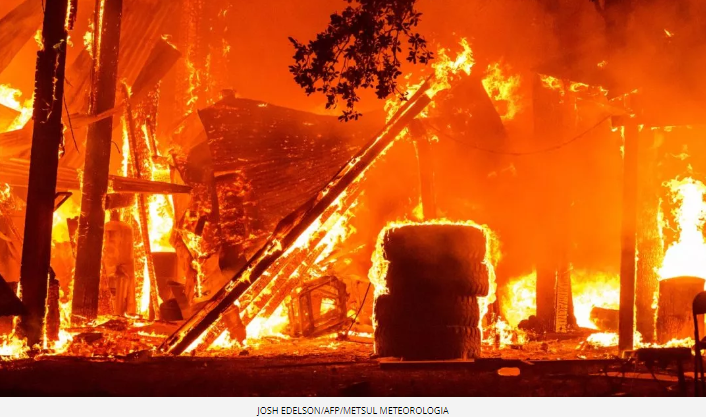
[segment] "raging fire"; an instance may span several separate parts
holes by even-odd
[[[675,207],[672,211],[675,219],[679,238],[667,248],[659,273],[660,280],[684,276],[688,276],[706,278],[706,242],[704,238],[702,229],[706,218],[706,205],[704,198],[706,187],[701,181],[689,177],[680,180],[674,179],[664,184],[669,188]],[[663,219],[662,227],[666,226]]]

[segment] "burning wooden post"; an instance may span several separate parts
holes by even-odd
[[[27,339],[28,345],[32,346],[42,341],[49,277],[49,264],[51,257],[51,237],[57,174],[59,163],[59,150],[63,141],[63,126],[61,122],[62,102],[64,95],[64,72],[66,65],[66,40],[68,36],[66,25],[67,20],[68,0],[49,0],[46,2],[42,32],[43,44],[50,46],[37,51],[37,68],[35,74],[34,109],[34,130],[32,136],[32,150],[29,169],[29,182],[27,194],[27,209],[25,217],[24,242],[22,249],[22,265],[20,271],[20,281],[22,288],[22,300],[29,312],[20,319],[20,331]]]
[[[33,118],[34,120],[25,223],[21,268],[22,301],[29,312],[20,319],[20,331],[27,338],[28,346],[42,342],[48,286],[51,252],[51,238],[59,156],[59,152],[63,139],[62,111],[67,41],[67,23],[68,0],[46,0],[42,32],[43,48],[38,51],[36,67]]]
[[[111,116],[89,125],[87,137],[77,249],[72,311],[72,320],[91,320],[97,318],[105,216],[104,202],[108,188],[108,183],[113,124]],[[90,107],[89,114],[96,115],[111,109],[115,106],[116,89],[122,10],[122,0],[96,0],[94,20],[98,29],[94,37],[94,63],[92,71],[93,87],[91,91]]]
[[[410,124],[409,128],[414,141],[416,151],[418,160],[420,180],[420,190],[423,213],[425,220],[436,218],[436,200],[434,186],[434,178],[433,157],[431,144],[425,128],[419,120],[415,119]]]
[[[633,120],[627,120],[624,126],[623,185],[622,228],[620,282],[619,331],[619,351],[633,350],[634,339],[635,287],[636,263],[636,233],[637,211],[638,161],[638,143],[639,133],[637,123]]]
[[[694,338],[694,326],[692,312],[692,302],[697,295],[704,290],[705,279],[696,277],[676,277],[659,281],[659,293],[657,317],[656,323],[657,343],[664,344],[673,339]],[[702,319],[698,324],[699,334],[704,334],[704,324]]]
[[[637,193],[638,208],[637,225],[637,251],[639,255],[637,261],[636,292],[636,330],[642,335],[643,341],[652,342],[655,334],[655,311],[653,307],[654,295],[658,289],[658,275],[657,271],[664,256],[658,221],[659,204],[658,183],[657,175],[658,145],[662,140],[654,135],[661,135],[660,131],[649,130],[650,137],[643,140],[644,145],[638,148],[639,169],[639,177]]]
[[[302,246],[300,241],[305,234],[316,232],[325,221],[321,219],[323,214],[348,191],[352,184],[356,183],[371,164],[389,147],[400,132],[432,101],[426,93],[431,86],[426,82],[405,104],[388,123],[384,130],[354,156],[314,198],[281,221],[268,241],[231,280],[226,286],[222,289],[199,311],[176,332],[166,340],[160,348],[164,352],[179,355],[194,344],[199,345],[199,339],[207,336],[210,328],[220,320],[221,315],[233,305],[245,291],[260,280],[265,271],[271,280],[275,276],[269,270],[283,255]]]

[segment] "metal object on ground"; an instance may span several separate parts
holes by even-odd
[[[349,323],[346,316],[346,308],[348,296],[345,284],[333,276],[326,276],[306,283],[296,290],[290,303],[289,313],[290,323],[292,327],[292,334],[296,336],[315,337],[338,330],[343,325]]]

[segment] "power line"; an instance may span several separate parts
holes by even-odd
[[[608,115],[586,130],[578,135],[564,142],[546,148],[523,152],[514,152],[500,151],[491,149],[483,148],[477,146],[456,138],[444,132],[432,124],[427,123],[425,124],[446,138],[479,151],[495,154],[514,156],[526,156],[554,151],[564,147],[578,140],[610,118],[612,116]]]

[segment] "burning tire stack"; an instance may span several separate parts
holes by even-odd
[[[477,296],[487,296],[489,291],[489,270],[484,261],[486,254],[486,237],[482,229],[476,226],[461,224],[412,224],[387,229],[382,238],[383,259],[388,262],[387,271],[381,281],[385,282],[387,293],[377,296],[374,308],[376,353],[381,356],[392,356],[412,360],[466,359],[479,357],[481,348],[480,311]]]

